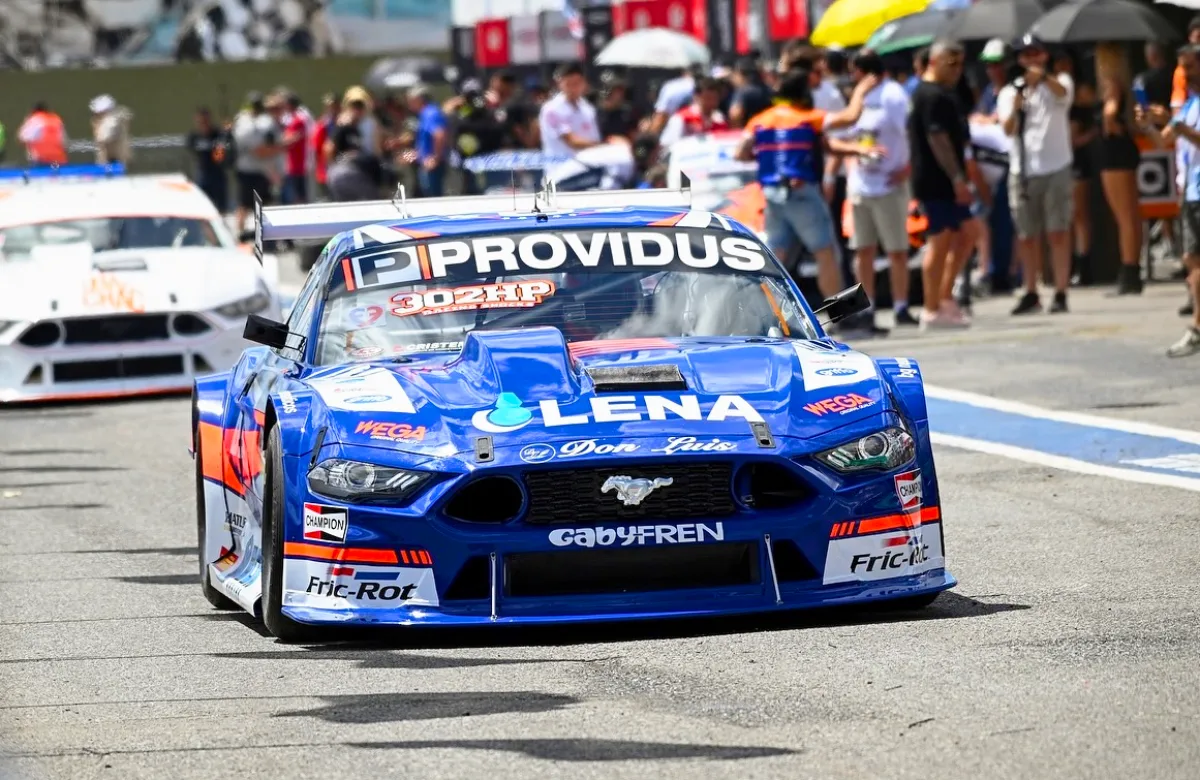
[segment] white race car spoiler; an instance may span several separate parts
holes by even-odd
[[[326,203],[289,206],[264,207],[256,192],[254,210],[255,226],[254,253],[261,261],[264,241],[286,240],[295,241],[328,239],[342,232],[380,223],[422,217],[473,214],[531,214],[588,208],[651,207],[690,209],[692,201],[689,183],[685,176],[680,189],[641,189],[565,192],[559,194],[551,183],[539,193],[446,197],[405,200],[403,187],[398,188],[396,197],[390,200]]]

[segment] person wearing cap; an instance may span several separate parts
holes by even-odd
[[[247,218],[254,207],[254,194],[258,194],[265,205],[273,203],[273,185],[270,177],[274,172],[282,148],[280,144],[281,133],[278,124],[268,111],[264,95],[256,90],[247,95],[245,108],[234,118],[231,132],[235,153],[234,165],[237,183],[236,227],[239,232],[245,228]]]
[[[1005,60],[1006,56],[1006,44],[1001,38],[994,38],[987,42],[979,58],[986,72],[987,82],[983,87],[974,110],[972,121],[994,123],[998,122],[997,113],[997,100],[999,92],[1008,82]]]
[[[92,120],[93,137],[96,148],[96,160],[98,164],[120,163],[128,165],[131,155],[130,123],[132,119],[132,113],[128,108],[119,105],[111,95],[103,94],[93,99],[89,104]]]
[[[450,143],[446,118],[440,107],[432,98],[427,87],[418,85],[411,88],[407,94],[410,111],[418,118],[414,142],[420,195],[427,197],[441,197],[444,192],[444,178]]]
[[[45,102],[36,102],[32,110],[18,130],[18,138],[25,146],[28,160],[31,165],[38,166],[61,165],[67,163],[67,149],[68,139],[63,121],[59,115],[51,110]]]
[[[1072,151],[1069,124],[1069,114],[1074,94],[1074,84],[1069,74],[1048,72],[1049,54],[1044,44],[1035,36],[1026,34],[1013,45],[1024,75],[1002,89],[998,97],[998,114],[1006,134],[1015,140],[1009,171],[1009,204],[1017,234],[1026,291],[1011,313],[1021,315],[1042,311],[1038,287],[1044,264],[1043,239],[1049,244],[1055,292],[1050,311],[1054,313],[1066,312],[1071,269],[1071,230],[1073,215]]]

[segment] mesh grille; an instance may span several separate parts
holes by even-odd
[[[721,462],[687,462],[666,464],[626,465],[616,468],[570,469],[528,471],[523,475],[529,506],[524,522],[538,525],[567,524],[585,525],[616,521],[657,520],[723,517],[734,513],[735,507],[731,486],[732,464]],[[673,483],[655,489],[637,505],[625,506],[614,489],[602,494],[601,490],[608,478],[616,476],[650,479],[669,478]]]

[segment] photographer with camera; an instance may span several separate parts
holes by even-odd
[[[1026,291],[1012,314],[1019,315],[1040,311],[1042,307],[1038,293],[1038,283],[1043,267],[1043,235],[1050,246],[1055,292],[1051,313],[1067,312],[1067,290],[1070,279],[1073,203],[1072,152],[1069,117],[1075,87],[1068,73],[1048,73],[1049,55],[1041,40],[1027,34],[1013,44],[1024,73],[1002,89],[998,97],[998,114],[1005,132],[1014,141],[1009,173],[1009,203],[1018,237]]]

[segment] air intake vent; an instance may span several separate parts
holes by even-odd
[[[664,365],[647,365],[585,368],[586,373],[593,381],[596,393],[640,391],[686,391],[688,387],[677,366],[673,364]]]
[[[517,517],[523,508],[524,496],[520,486],[512,478],[504,476],[490,476],[476,479],[460,487],[444,509],[446,516],[466,523],[502,524]]]
[[[789,468],[779,464],[768,462],[751,463],[739,470],[737,477],[737,489],[743,503],[752,509],[763,510],[776,510],[792,507],[810,498],[813,494],[813,489]]]

